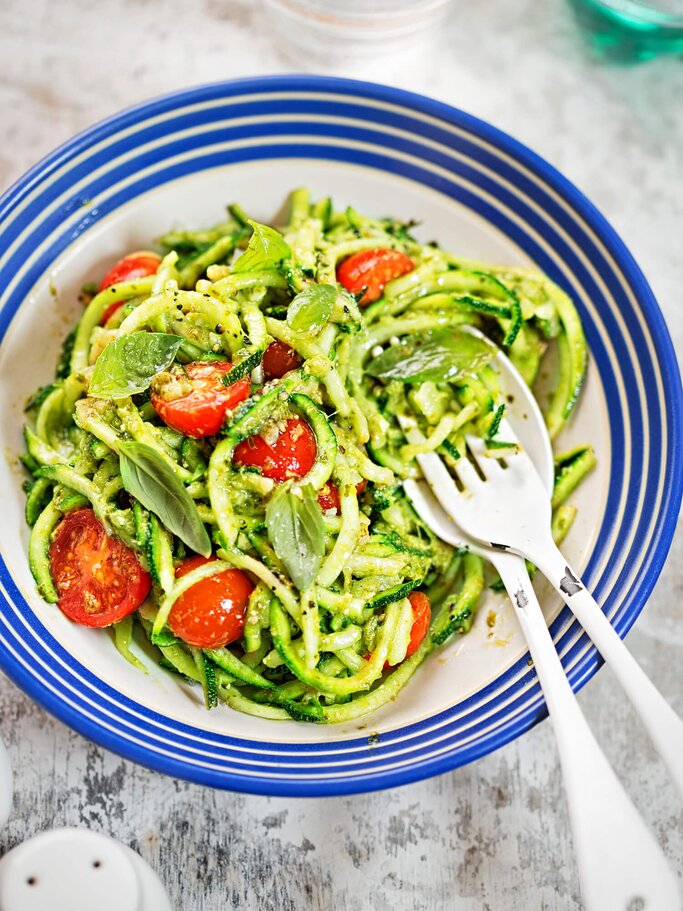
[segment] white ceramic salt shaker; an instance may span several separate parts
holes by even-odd
[[[92,911],[95,907],[99,911],[171,911],[171,906],[160,880],[145,861],[128,847],[104,835],[77,828],[67,828],[43,833],[17,846],[0,860],[0,911]]]
[[[10,850],[0,861],[0,911],[91,911],[95,908],[99,911],[171,911],[171,906],[161,882],[149,865],[136,853],[121,843],[104,835],[77,828],[65,828],[42,833]],[[0,739],[0,829],[6,823],[11,808],[13,788],[11,768],[4,745]]]

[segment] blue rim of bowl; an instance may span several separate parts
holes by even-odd
[[[316,744],[251,742],[209,733],[212,748],[222,765],[209,769],[189,762],[198,750],[192,745],[208,732],[172,721],[115,693],[74,660],[44,629],[15,587],[4,561],[0,561],[0,582],[27,629],[34,632],[33,655],[42,662],[58,657],[64,674],[76,670],[72,678],[55,676],[55,689],[46,686],[46,678],[16,655],[22,641],[16,638],[0,652],[0,665],[26,692],[69,725],[111,749],[152,768],[208,785],[261,793],[302,796],[349,793],[394,786],[444,772],[471,761],[520,735],[545,715],[544,704],[532,671],[525,676],[526,700],[513,715],[494,701],[495,728],[477,718],[477,708],[489,694],[506,693],[505,684],[519,674],[526,657],[479,693],[454,708],[383,736],[380,744],[370,747],[366,738]],[[377,136],[382,146],[381,125],[389,129],[419,116],[435,122],[424,132],[445,142],[441,134],[447,128],[457,128],[466,138],[483,142],[539,180],[590,228],[617,268],[645,318],[660,369],[669,384],[663,417],[667,426],[667,483],[646,552],[640,562],[636,589],[610,618],[622,637],[638,616],[663,565],[674,532],[683,483],[683,462],[672,442],[680,437],[683,397],[676,359],[664,320],[644,277],[618,236],[591,203],[550,165],[514,139],[473,116],[422,96],[389,87],[329,77],[278,76],[218,83],[171,94],[133,107],[85,130],[36,165],[0,198],[0,233],[2,237],[15,209],[52,176],[102,141],[112,140],[105,151],[109,155],[118,135],[167,114],[180,120],[193,104],[204,104],[210,121],[211,104],[242,99],[252,108],[265,105],[259,96],[319,97],[310,107],[325,105],[325,95],[343,98],[333,111],[375,102],[386,107],[386,119],[373,130],[363,121],[357,131],[361,138]],[[370,768],[339,778],[326,777],[322,765],[319,776],[285,778],[254,774],[254,763],[241,763],[229,749],[236,746],[270,752],[286,767],[291,758],[340,755],[342,764],[352,769],[353,756],[372,756],[379,761]],[[580,688],[598,668],[599,658],[583,637],[572,639],[566,609],[551,626],[560,647],[567,645],[564,657],[574,689]],[[142,714],[150,731],[162,731],[171,725],[180,745],[177,756],[169,757],[128,740],[111,727],[105,707],[108,699],[116,705],[117,719],[132,726]],[[426,757],[428,735],[455,710],[472,711],[471,742],[457,745],[458,728],[450,739],[448,725],[438,755]],[[315,143],[315,118],[312,112],[305,144],[277,146],[278,154],[335,159]],[[62,251],[55,243],[24,278],[26,292]],[[396,738],[416,760],[395,769],[378,768],[383,756],[392,757]],[[78,237],[107,212],[87,215],[72,233]],[[387,167],[381,154],[360,155],[360,164]],[[0,332],[4,335],[14,313],[10,306],[0,317]],[[434,151],[429,161],[448,165],[448,154]],[[506,167],[493,153],[490,157],[497,177]],[[18,233],[31,226],[31,217],[16,222]],[[405,169],[404,175],[420,180],[420,169]],[[78,694],[81,685],[83,698],[65,698],[69,689]],[[394,139],[398,146],[410,152],[410,142]],[[346,127],[341,136],[356,138],[352,127]],[[601,343],[597,335],[590,339],[594,353]],[[480,200],[472,208],[489,215]],[[102,702],[88,698],[87,684]],[[446,139],[446,146],[454,152],[458,142]],[[651,445],[662,442],[655,429]],[[262,135],[275,135],[272,123]],[[487,732],[477,739],[478,723]],[[416,140],[417,160],[424,150]],[[64,217],[68,210],[57,210],[56,219]],[[520,179],[513,165],[510,176]],[[622,490],[614,491],[614,504]],[[544,204],[553,205],[545,193]],[[590,563],[585,576],[591,579]]]

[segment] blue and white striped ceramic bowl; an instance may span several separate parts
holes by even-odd
[[[579,518],[565,545],[569,556],[581,569],[617,630],[624,635],[640,612],[666,557],[681,495],[681,386],[674,352],[659,310],[640,271],[612,229],[586,199],[556,171],[517,142],[475,118],[428,99],[384,87],[317,77],[278,77],[213,85],[175,94],[134,108],[86,131],[41,162],[0,199],[0,423],[5,458],[1,468],[0,664],[18,685],[64,721],[97,742],[155,769],[214,786],[271,794],[338,794],[393,786],[455,768],[490,751],[524,732],[544,715],[544,701],[514,620],[501,595],[490,594],[472,633],[431,657],[393,704],[348,726],[325,727],[255,719],[222,708],[206,714],[198,694],[161,670],[142,675],[119,658],[107,633],[77,627],[37,597],[27,566],[21,476],[14,458],[21,448],[22,403],[32,389],[51,378],[61,338],[77,316],[77,289],[126,251],[144,246],[172,225],[199,226],[222,219],[225,204],[237,199],[261,221],[273,219],[291,188],[301,185],[370,213],[419,219],[424,240],[435,238],[462,255],[499,262],[535,262],[572,295],[580,308],[593,357],[585,394],[564,442],[593,441],[601,464],[578,495]],[[567,611],[542,591],[554,635],[574,687],[581,685],[596,671],[598,656]]]

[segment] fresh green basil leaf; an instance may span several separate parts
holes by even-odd
[[[387,380],[398,380],[406,383],[439,382],[453,381],[465,374],[473,374],[480,370],[496,356],[498,350],[492,342],[457,328],[430,330],[424,334],[404,338],[398,344],[392,345],[371,361],[366,367],[366,372],[371,376]]]
[[[183,339],[171,334],[140,331],[121,336],[105,347],[97,359],[89,386],[89,394],[108,399],[117,399],[127,397],[145,391],[149,386],[154,376],[168,367],[173,361]]]
[[[210,556],[212,549],[208,534],[195,505],[182,482],[175,474],[164,458],[152,447],[147,444],[135,441],[127,441],[120,444],[120,467],[123,484],[126,490],[146,508],[155,514],[166,528],[184,542],[189,548],[206,557]]]
[[[313,334],[319,332],[328,321],[334,309],[337,298],[337,289],[329,284],[312,284],[296,295],[289,305],[286,320],[289,327],[294,331],[305,334]]]
[[[291,258],[291,250],[280,233],[268,226],[249,220],[253,231],[246,250],[232,265],[232,272],[237,273],[253,271],[261,271],[268,268],[275,268],[282,260]]]
[[[307,589],[314,581],[325,554],[324,525],[322,511],[313,488],[308,484],[301,490],[302,496],[295,495],[288,485],[281,485],[272,496],[266,508],[266,524],[270,541],[276,553],[284,564],[293,582],[300,591]]]

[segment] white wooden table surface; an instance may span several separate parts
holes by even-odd
[[[0,676],[0,728],[16,769],[17,801],[8,829],[0,833],[0,852],[48,826],[82,825],[111,834],[137,849],[161,875],[177,909],[365,909],[401,911],[450,908],[460,911],[573,911],[581,907],[553,737],[547,722],[498,752],[453,773],[390,792],[326,800],[284,800],[213,792],[147,771],[93,745],[49,716]],[[683,62],[669,58],[633,68],[616,68],[593,62],[583,48],[569,12],[561,0],[459,0],[427,66],[380,70],[379,77],[455,104],[511,132],[559,167],[603,210],[635,254],[660,300],[679,352],[683,350]],[[134,102],[183,86],[224,78],[292,70],[292,65],[271,45],[258,4],[245,0],[167,0],[4,0],[0,8],[0,184],[5,187],[41,156],[88,124]],[[581,693],[581,702],[596,733],[683,880],[683,822],[681,808],[640,727],[605,668]],[[680,530],[647,612],[627,640],[630,648],[671,703],[683,715],[683,539]],[[675,610],[681,622],[679,638],[657,635],[657,613]]]

